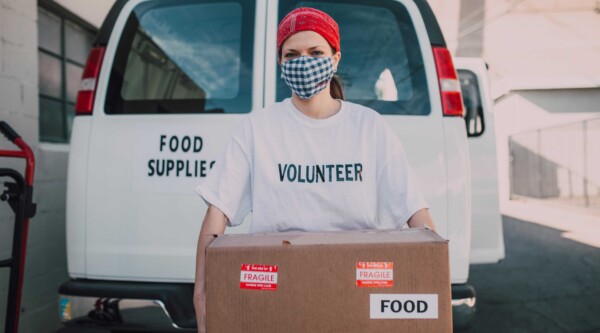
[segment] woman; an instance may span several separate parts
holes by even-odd
[[[298,8],[287,15],[278,26],[277,48],[283,78],[292,91],[292,97],[249,115],[242,123],[227,146],[224,156],[215,166],[204,183],[195,189],[209,206],[200,233],[197,257],[196,286],[194,298],[200,331],[204,326],[204,256],[206,243],[202,236],[223,233],[226,225],[237,226],[249,212],[253,213],[251,232],[322,231],[401,228],[407,223],[409,227],[424,227],[435,228],[398,139],[378,113],[368,108],[344,101],[341,85],[335,74],[341,58],[338,24],[327,14],[312,8]]]

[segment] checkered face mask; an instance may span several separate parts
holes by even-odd
[[[281,76],[292,91],[299,97],[303,99],[309,99],[325,89],[327,85],[334,75],[333,60],[331,57],[319,57],[301,56],[281,63],[282,72]]]

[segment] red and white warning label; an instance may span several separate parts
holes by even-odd
[[[356,287],[393,287],[393,262],[357,262],[356,269]]]
[[[278,266],[270,265],[246,264],[241,264],[240,285],[240,289],[265,290],[277,290],[277,282]]]

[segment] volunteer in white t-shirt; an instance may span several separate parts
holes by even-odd
[[[202,236],[223,233],[226,226],[239,225],[248,213],[252,211],[251,232],[323,231],[402,228],[406,223],[410,227],[424,227],[435,228],[399,140],[376,111],[345,101],[339,79],[334,75],[341,58],[338,25],[329,15],[311,8],[298,8],[287,15],[279,25],[277,39],[279,59],[283,78],[292,91],[292,97],[250,114],[242,123],[229,142],[221,159],[217,162],[204,182],[195,189],[209,206],[201,229],[197,255],[196,285],[194,299],[197,315],[199,331],[204,331],[204,252],[206,244]]]

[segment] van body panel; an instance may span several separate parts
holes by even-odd
[[[268,4],[266,12],[266,26],[267,28],[265,34],[266,39],[265,44],[266,50],[271,50],[274,52],[266,52],[264,60],[264,105],[270,105],[276,102],[276,93],[275,89],[277,80],[278,55],[276,51],[277,47],[277,38],[278,16],[279,0],[267,0]]]
[[[67,244],[69,276],[76,279],[66,283],[62,287],[75,283],[82,288],[62,288],[60,293],[84,299],[90,306],[100,298],[144,300],[161,307],[173,327],[194,328],[195,318],[192,300],[197,239],[207,206],[193,191],[215,161],[220,158],[229,139],[246,113],[287,97],[291,94],[279,77],[278,56],[275,51],[278,22],[291,5],[330,6],[333,1],[257,0],[253,1],[181,0],[116,0],[94,44],[106,48],[96,90],[93,114],[75,117],[69,163],[67,203]],[[443,116],[439,82],[432,47],[445,47],[445,42],[433,13],[425,0],[341,0],[329,9],[342,20],[342,70],[340,76],[346,75],[347,99],[370,107],[380,112],[401,141],[440,234],[450,241],[450,260],[454,318],[470,317],[474,313],[475,293],[466,283],[470,259],[481,262],[498,256],[498,248],[491,248],[493,255],[471,254],[471,186],[469,154],[464,118]],[[181,49],[189,53],[210,48],[219,40],[241,40],[239,84],[251,72],[251,84],[229,104],[216,100],[218,95],[230,90],[231,84],[212,90],[206,86],[219,81],[230,82],[227,77],[212,76],[213,82],[206,82],[204,75],[211,70],[221,73],[226,66],[206,66],[194,74],[197,55],[185,66],[177,58]],[[153,9],[214,3],[216,10],[182,11],[166,20],[154,19],[164,30],[146,29],[142,17]],[[236,22],[219,20],[233,17],[237,10],[222,9],[229,3],[237,3],[242,10],[242,22],[252,22],[252,28],[242,26],[241,39],[226,37]],[[171,29],[182,31],[193,37],[174,47],[166,47],[164,35],[151,38]],[[203,95],[194,95],[186,100],[173,94],[189,78]],[[251,217],[250,213],[240,226],[227,228],[225,233],[248,233]],[[162,85],[167,80],[170,94],[148,93],[147,83]],[[187,48],[186,42],[198,40],[209,44]],[[132,60],[137,69],[127,80],[127,68]],[[244,107],[230,112],[237,99],[244,100]],[[205,58],[222,60],[223,53],[215,52]],[[391,86],[396,88],[396,99],[387,95]],[[180,297],[190,301],[184,304],[169,302]],[[164,68],[171,68],[178,76],[165,75]],[[150,79],[140,80],[141,75],[149,73]],[[139,71],[140,63],[151,68]],[[373,33],[376,27],[387,34]],[[86,307],[83,316],[95,309]],[[486,103],[492,104],[486,89]],[[202,109],[194,110],[200,100]],[[114,77],[121,82],[114,86]],[[170,159],[173,167],[167,172]],[[253,10],[250,20],[248,8]]]
[[[175,191],[169,187],[162,190],[154,185],[137,184],[134,178],[140,169],[135,166],[143,156],[137,156],[136,151],[146,144],[158,147],[161,133],[170,136],[179,133],[191,136],[195,135],[204,138],[204,146],[197,159],[213,161],[219,158],[233,132],[243,115],[205,115],[201,118],[177,115],[161,117],[159,125],[146,119],[141,122],[139,116],[101,117],[95,120],[90,149],[96,152],[90,158],[88,181],[89,189],[87,197],[88,215],[87,240],[87,277],[100,278],[118,277],[125,279],[160,281],[193,281],[197,240],[205,207],[193,190],[194,186],[188,181],[174,180],[186,187]],[[140,142],[140,138],[155,138],[153,142]]]
[[[445,117],[443,130],[445,138],[447,185],[446,191],[447,195],[447,218],[450,223],[447,236],[449,243],[451,283],[464,283],[468,280],[469,266],[469,259],[471,232],[471,180],[469,174],[469,152],[466,143],[466,132],[463,118],[455,117]]]
[[[448,234],[447,194],[443,186],[438,185],[446,183],[446,169],[445,152],[439,148],[444,146],[444,140],[442,128],[442,117],[438,115],[430,115],[425,117],[409,116],[384,116],[391,129],[401,140],[407,157],[417,179],[421,191],[430,208],[430,212],[440,235],[446,238]]]
[[[261,109],[265,104],[264,102],[265,98],[265,79],[266,73],[265,58],[268,53],[273,54],[273,52],[266,52],[267,48],[265,46],[266,42],[265,38],[255,38],[254,53],[253,59],[254,61],[253,68],[255,68],[252,86],[255,87],[260,87],[260,89],[253,89],[252,104],[252,110]],[[268,19],[267,19],[265,14],[268,9],[268,4],[269,0],[256,0],[255,23],[255,36],[265,36],[267,32]]]
[[[432,43],[423,17],[414,1],[402,0],[396,0],[406,7],[409,12],[419,39],[419,44],[423,58],[429,93],[431,112],[425,123],[418,125],[403,117],[386,117],[388,121],[403,143],[413,169],[419,181],[420,188],[430,207],[430,212],[440,235],[445,238],[449,239],[449,230],[455,222],[448,217],[448,194],[446,189],[448,181],[445,140],[443,126],[444,121],[440,91],[435,61],[432,50]],[[450,246],[450,257],[454,256]],[[431,30],[439,31],[439,27]],[[444,42],[442,37],[438,42]]]
[[[85,196],[87,213],[85,233],[86,259],[86,277],[100,279],[148,281],[193,282],[194,278],[197,240],[206,206],[193,190],[209,170],[211,162],[219,159],[239,122],[244,118],[246,114],[127,114],[111,115],[104,112],[107,95],[107,87],[121,35],[132,10],[143,1],[133,1],[126,4],[115,24],[105,55],[105,60],[100,74],[92,121],[89,163],[87,179],[89,185]],[[253,36],[252,103],[248,110],[262,107],[264,64],[264,47],[255,47],[264,44],[265,24],[255,24]],[[182,172],[197,173],[203,175],[182,180],[178,178],[149,180],[143,173],[158,172],[158,168],[140,169],[141,162],[150,162],[152,151],[156,153],[155,159],[185,160],[190,162]],[[169,138],[174,137],[202,138],[202,149],[190,156],[191,152],[168,152]],[[265,0],[258,0],[251,20],[264,23]],[[190,167],[195,161],[207,161],[206,165]]]
[[[483,131],[480,135],[469,137],[467,141],[469,146],[472,183],[472,234],[470,263],[477,264],[495,263],[505,257],[505,253],[501,215],[499,207],[499,199],[496,144],[495,127],[493,112],[494,103],[490,93],[489,82],[485,62],[479,58],[455,58],[455,65],[460,77],[464,70],[477,77],[477,85],[483,111],[482,115],[484,124]]]
[[[85,245],[83,259],[79,265],[84,267],[83,273],[87,278],[123,280],[193,282],[197,237],[206,206],[193,192],[193,187],[154,184],[139,182],[139,161],[149,157],[144,151],[149,147],[160,147],[161,134],[168,136],[183,135],[202,137],[204,144],[197,159],[212,161],[219,159],[226,143],[245,114],[133,114],[111,115],[104,112],[110,75],[122,32],[133,9],[143,1],[129,1],[123,8],[113,27],[105,55],[88,132],[90,136],[87,176],[87,188],[80,198],[85,198],[86,219],[75,219],[81,226],[68,231],[79,234]],[[470,217],[468,213],[470,196],[464,123],[461,118],[447,118],[442,116],[439,85],[427,27],[417,5],[412,0],[393,1],[407,10],[414,26],[422,56],[430,106],[429,115],[383,115],[387,122],[402,142],[440,234],[450,240],[452,283],[464,283],[468,276],[468,245],[465,249],[465,230],[469,231]],[[276,29],[279,19],[278,0],[257,0],[255,4],[252,108],[257,109],[277,100],[277,53],[267,51],[275,48]],[[248,232],[249,216],[241,226],[227,229],[227,233],[243,233]],[[71,275],[79,273],[69,266]]]
[[[388,122],[396,132],[402,141],[423,193],[430,206],[430,212],[441,236],[449,240],[449,249],[451,280],[453,284],[464,283],[468,280],[471,224],[470,210],[471,206],[469,156],[463,119],[456,117],[443,117],[438,79],[430,41],[424,20],[414,1],[397,1],[404,5],[409,12],[418,35],[426,69],[428,86],[430,92],[431,112],[427,124],[419,124],[416,117],[403,117],[385,116]]]
[[[86,275],[85,264],[85,232],[87,217],[86,207],[80,198],[85,198],[87,194],[88,166],[90,136],[92,120],[90,116],[80,116],[74,118],[73,122],[72,139],[70,145],[68,168],[67,191],[67,198],[66,221],[67,261],[69,272],[72,277],[80,277]]]

